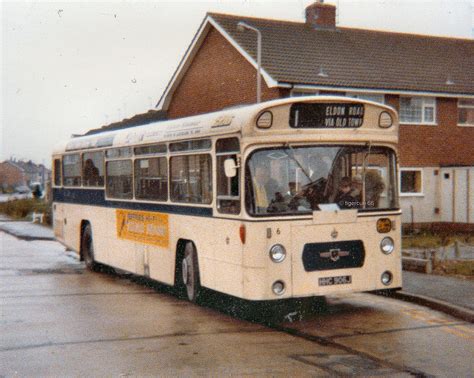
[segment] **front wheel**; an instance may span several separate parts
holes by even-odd
[[[197,258],[197,254],[193,243],[188,242],[185,247],[184,256],[181,263],[181,275],[182,283],[186,290],[186,294],[189,301],[193,302],[197,302],[199,298],[201,289],[200,283],[198,262]]]
[[[87,224],[84,229],[82,236],[81,246],[82,250],[82,257],[84,261],[87,268],[92,271],[96,271],[98,266],[94,259],[94,250],[93,245],[92,230],[90,224]]]

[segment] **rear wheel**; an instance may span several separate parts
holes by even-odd
[[[181,262],[181,277],[183,286],[185,289],[187,298],[192,302],[197,302],[199,298],[201,290],[198,263],[196,250],[192,242],[188,242],[185,247],[184,256]]]
[[[81,254],[87,268],[92,271],[97,271],[98,265],[94,259],[94,252],[93,243],[92,230],[90,224],[87,224],[84,229],[82,236],[81,245],[81,250],[82,248]]]

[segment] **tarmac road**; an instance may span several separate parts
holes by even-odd
[[[256,306],[209,292],[202,306],[190,304],[171,295],[167,289],[129,275],[111,275],[87,272],[73,255],[55,241],[23,241],[0,231],[0,286],[1,308],[0,335],[0,376],[130,376],[159,375],[293,375],[411,375],[470,376],[474,370],[474,325],[423,307],[389,298],[365,294],[330,297],[324,302],[313,301],[280,303],[276,306]]]

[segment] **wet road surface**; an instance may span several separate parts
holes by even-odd
[[[58,243],[49,241],[22,241],[0,232],[0,291],[1,305],[0,336],[0,376],[106,376],[181,375],[320,375],[470,376],[474,370],[474,327],[470,324],[425,308],[388,298],[366,294],[331,297],[324,301],[286,302],[271,307],[267,304],[254,305],[210,292],[201,306],[191,304],[172,296],[167,288],[124,274],[91,273]]]

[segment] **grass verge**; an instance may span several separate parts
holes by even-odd
[[[52,218],[51,208],[51,204],[48,203],[42,200],[34,199],[17,199],[9,201],[0,203],[0,212],[14,219],[20,220],[23,219],[27,219],[30,214],[34,212],[40,213],[44,213],[44,223],[51,224]]]
[[[402,240],[402,249],[418,248],[425,249],[441,247],[450,245],[457,241],[466,244],[470,245],[474,245],[474,235],[470,234],[441,233],[435,234],[435,233],[426,232],[414,235],[403,235]]]

